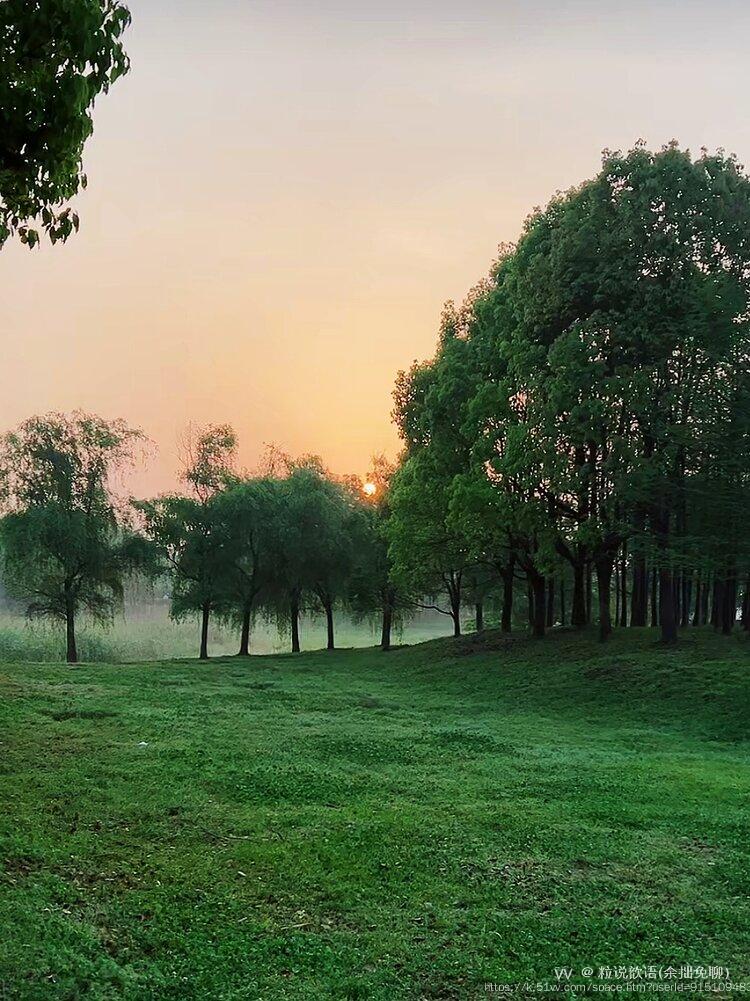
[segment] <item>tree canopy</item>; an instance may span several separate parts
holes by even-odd
[[[91,112],[95,99],[129,69],[121,38],[131,19],[127,7],[116,0],[4,0],[0,5],[0,246],[16,233],[31,248],[39,242],[41,231],[53,242],[64,240],[78,227],[78,217],[68,203],[87,182],[82,165],[83,148],[93,129]]]
[[[654,154],[640,145],[626,154],[606,153],[598,177],[558,197],[529,218],[517,246],[506,248],[487,280],[442,324],[436,357],[398,379],[396,418],[407,449],[400,480],[412,488],[396,512],[396,525],[423,510],[423,529],[393,535],[394,555],[422,541],[434,560],[453,562],[444,525],[457,527],[474,559],[502,552],[526,573],[535,633],[544,632],[552,581],[573,576],[572,622],[580,627],[590,614],[591,572],[595,573],[601,638],[611,631],[611,583],[614,572],[622,591],[630,574],[633,624],[645,624],[647,564],[656,575],[658,613],[665,640],[673,640],[698,574],[711,575],[733,622],[738,572],[748,572],[746,547],[718,543],[718,512],[739,511],[748,489],[747,419],[750,412],[747,371],[750,354],[750,182],[733,156],[704,154],[695,159],[673,144]],[[431,561],[414,553],[408,562],[424,571]]]
[[[130,460],[141,434],[121,421],[108,421],[82,412],[71,415],[53,414],[32,418],[0,439],[0,489],[7,512],[0,524],[4,583],[11,594],[25,604],[29,613],[59,618],[66,623],[68,661],[77,661],[75,619],[82,609],[100,619],[108,618],[122,595],[123,575],[140,558],[141,548],[129,531],[124,511],[113,490],[113,475]]]

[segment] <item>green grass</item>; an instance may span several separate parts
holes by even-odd
[[[483,983],[554,979],[553,967],[685,963],[728,966],[736,982],[750,974],[750,695],[747,639],[688,635],[676,650],[659,647],[650,632],[629,631],[601,649],[592,638],[560,633],[539,644],[523,638],[441,640],[383,655],[374,649],[235,660],[112,666],[0,665],[0,981],[10,999],[252,999],[256,1001],[342,999],[460,999],[485,997]]]

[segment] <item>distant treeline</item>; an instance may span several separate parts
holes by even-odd
[[[314,456],[295,460],[271,449],[262,469],[249,476],[236,471],[234,432],[228,426],[210,426],[190,435],[185,452],[182,492],[124,504],[112,490],[116,470],[131,461],[143,436],[123,423],[80,413],[34,417],[1,439],[0,482],[6,509],[0,528],[4,587],[31,612],[66,622],[68,659],[76,661],[75,620],[81,609],[103,618],[112,614],[129,573],[169,579],[172,615],[201,617],[200,656],[207,657],[210,616],[236,623],[240,654],[248,654],[253,619],[260,614],[288,628],[293,652],[298,650],[301,611],[318,610],[327,616],[329,648],[334,646],[334,613],[339,607],[381,620],[383,649],[389,649],[393,624],[419,607],[434,607],[450,616],[458,635],[464,607],[473,606],[476,628],[483,629],[486,608],[506,631],[523,613],[536,637],[554,624],[583,628],[596,617],[602,640],[617,626],[660,625],[663,640],[673,642],[681,626],[709,624],[729,634],[738,620],[750,630],[750,544],[745,526],[750,496],[750,181],[732,156],[704,154],[695,160],[672,144],[655,155],[640,146],[625,155],[607,152],[600,175],[532,214],[517,245],[503,250],[488,279],[478,285],[460,308],[447,304],[435,358],[398,375],[394,416],[405,446],[397,469],[378,459],[368,482],[332,476]]]
[[[344,607],[356,618],[379,616],[382,628],[381,646],[388,650],[394,624],[419,605],[406,589],[391,583],[385,531],[388,464],[376,460],[369,495],[358,478],[334,478],[314,456],[296,460],[270,449],[262,470],[252,475],[236,472],[234,432],[225,425],[196,430],[185,443],[183,491],[144,501],[119,501],[113,490],[117,472],[132,461],[143,435],[120,421],[106,421],[90,414],[76,413],[34,417],[3,438],[0,468],[7,511],[0,526],[4,588],[32,613],[59,619],[66,623],[68,661],[77,661],[76,619],[81,610],[101,619],[109,618],[122,599],[125,581],[134,575],[168,582],[173,617],[200,616],[200,658],[207,658],[210,617],[236,623],[240,655],[249,654],[252,622],[260,614],[288,628],[293,652],[300,651],[300,619],[303,611],[320,611],[326,616],[328,649],[334,649],[334,610]]]

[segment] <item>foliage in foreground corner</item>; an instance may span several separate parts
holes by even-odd
[[[43,232],[54,242],[66,240],[78,227],[78,217],[68,203],[87,182],[82,166],[83,147],[93,131],[91,112],[96,97],[130,68],[121,38],[130,21],[129,9],[117,0],[5,0],[0,5],[0,247],[16,233],[24,244],[34,248]]]

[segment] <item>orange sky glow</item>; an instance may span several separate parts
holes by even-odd
[[[29,251],[14,244],[1,251],[3,361],[0,367],[0,422],[4,429],[37,412],[83,408],[139,425],[159,447],[147,467],[132,478],[133,491],[149,494],[175,486],[180,434],[188,423],[228,422],[239,432],[241,464],[251,468],[270,441],[292,454],[315,452],[336,472],[366,474],[372,453],[396,454],[399,445],[389,417],[396,370],[433,353],[442,303],[460,297],[486,273],[500,243],[516,238],[528,210],[596,171],[603,147],[626,148],[641,136],[654,147],[675,137],[693,150],[723,146],[750,160],[750,123],[743,104],[750,78],[746,53],[750,8],[739,0],[638,2],[503,2],[305,3],[288,0],[132,0],[131,74],[96,104],[95,133],[85,153],[90,186],[77,202],[83,226],[66,246]]]

